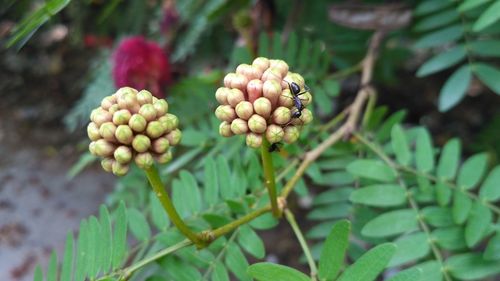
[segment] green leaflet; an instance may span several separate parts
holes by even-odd
[[[493,260],[497,261],[500,260],[500,232],[497,231],[497,232],[493,238],[491,238],[484,252],[484,259],[489,260]]]
[[[393,126],[391,133],[391,141],[392,147],[396,155],[397,162],[403,165],[409,165],[412,157],[407,138],[400,124],[397,124]]]
[[[484,11],[474,24],[473,29],[476,32],[480,31],[491,25],[496,22],[500,19],[500,1],[495,1]]]
[[[431,236],[437,243],[441,248],[449,250],[461,250],[467,247],[465,242],[464,229],[461,227],[456,226],[456,227],[439,228],[434,230]]]
[[[384,243],[373,248],[366,253],[360,258],[352,265],[347,268],[340,277],[337,281],[370,281],[375,280],[379,273],[384,269],[396,250],[396,246],[391,243]]]
[[[396,178],[396,172],[390,167],[382,162],[376,160],[360,159],[361,160],[356,160],[351,163],[347,166],[347,171],[353,175],[361,177],[375,180],[383,182],[393,182]]]
[[[151,231],[148,223],[146,220],[145,216],[138,210],[134,208],[129,208],[127,213],[129,225],[132,234],[140,241],[145,241],[149,239],[151,235]]]
[[[471,248],[481,241],[485,234],[488,228],[492,221],[492,214],[490,210],[484,205],[481,202],[477,201],[473,204],[465,229],[465,239],[468,247]]]
[[[402,187],[398,185],[391,184],[372,185],[363,187],[354,191],[350,196],[351,202],[356,203],[372,206],[386,207],[393,206],[398,206],[404,204],[407,200],[407,194],[406,190]]]
[[[335,223],[322,248],[320,257],[319,262],[319,267],[318,274],[321,279],[329,280],[333,280],[338,274],[340,270],[343,265],[346,251],[349,244],[350,222],[346,220],[343,220]]]
[[[481,153],[473,156],[466,160],[462,166],[459,173],[457,180],[457,185],[461,188],[466,189],[470,189],[474,187],[479,183],[483,176],[486,171],[487,167],[488,157],[486,153]]]
[[[463,280],[477,280],[485,278],[494,274],[500,273],[500,262],[490,261],[484,260],[481,256],[481,254],[473,253],[468,253],[452,256],[446,260],[446,265],[449,269],[450,273],[456,278]]]
[[[403,209],[401,210],[391,211],[382,214],[369,221],[363,228],[361,232],[363,236],[372,237],[384,237],[391,236],[414,230],[418,228],[417,217],[416,212],[412,209]],[[392,227],[387,227],[389,225]]]
[[[240,227],[240,230],[238,234],[238,241],[241,247],[249,253],[256,258],[261,259],[265,257],[265,251],[264,244],[261,238],[257,234],[256,232],[252,230],[249,226],[243,225],[245,226]]]
[[[259,281],[310,281],[311,279],[306,275],[295,269],[286,266],[265,262],[267,263],[257,263],[252,265],[248,267],[248,273],[254,278]]]
[[[414,267],[401,271],[386,281],[412,281],[421,280],[422,272],[422,270],[418,267]]]
[[[479,195],[481,199],[489,201],[497,201],[500,197],[500,165],[498,165],[492,170],[490,172],[484,181],[479,191]]]
[[[437,175],[440,179],[451,180],[455,177],[458,167],[460,159],[461,147],[461,143],[459,139],[451,139],[446,143],[441,152],[437,168]]]
[[[425,173],[434,170],[434,150],[429,132],[428,133],[427,129],[421,128],[418,132],[416,142],[416,147],[415,156],[416,166],[418,170]]]
[[[473,71],[480,80],[493,91],[498,94],[500,94],[500,80],[497,79],[500,75],[500,70],[499,70],[495,67],[491,65],[483,63],[477,63],[472,66]]]
[[[421,232],[419,232],[403,237],[395,241],[394,242],[396,246],[396,251],[393,256],[388,265],[388,267],[397,266],[405,264],[414,261],[418,260],[426,256],[430,253],[430,248],[427,235]]]
[[[443,70],[455,65],[466,58],[466,51],[464,45],[458,45],[451,49],[440,53],[427,61],[418,69],[417,73],[417,77],[424,77],[429,75]]]

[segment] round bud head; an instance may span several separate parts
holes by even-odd
[[[101,135],[100,135],[98,126],[93,122],[90,122],[87,127],[87,133],[90,140],[95,141],[101,138]]]
[[[273,68],[278,69],[281,74],[282,78],[283,77],[286,75],[287,75],[289,68],[288,64],[285,61],[281,60],[270,60],[270,67]]]
[[[231,122],[231,130],[233,133],[237,135],[244,134],[248,132],[248,126],[247,121],[239,118],[236,119]]]
[[[112,121],[112,114],[105,110],[101,108],[96,109],[98,110],[93,111],[93,113],[91,116],[92,121],[98,126],[106,122]]]
[[[89,150],[92,155],[97,156],[96,149],[95,151],[96,143],[97,142],[93,141],[89,144]]]
[[[262,144],[263,139],[261,135],[250,132],[246,136],[246,142],[247,146],[254,148],[259,148]]]
[[[223,105],[227,105],[228,103],[227,99],[230,89],[223,87],[219,87],[221,88],[218,88],[215,95],[216,99],[217,100],[219,104]]]
[[[153,105],[156,110],[156,116],[158,117],[163,116],[167,113],[168,109],[168,104],[166,100],[164,99],[158,99]]]
[[[151,121],[156,119],[156,110],[152,104],[143,104],[139,110],[139,114],[141,114],[146,120],[147,121]]]
[[[172,158],[172,154],[170,150],[166,152],[155,156],[156,161],[160,164],[164,164],[170,162]]]
[[[281,141],[283,139],[284,135],[284,131],[282,127],[274,124],[272,124],[267,127],[265,135],[266,135],[266,139],[271,143],[277,143]]]
[[[216,108],[215,114],[218,119],[222,121],[225,121],[230,122],[236,118],[236,113],[234,108],[229,105],[222,105]]]
[[[101,102],[101,107],[106,110],[110,110],[108,109],[115,104],[116,104],[116,96],[106,96]]]
[[[270,101],[266,98],[265,97],[261,97],[254,101],[253,105],[255,113],[267,119],[270,115],[272,110],[272,106]]]
[[[293,96],[290,90],[288,89],[284,89],[286,90],[283,90],[279,98],[278,104],[285,107],[290,108],[294,106],[294,103]]]
[[[265,132],[267,127],[267,123],[265,119],[261,116],[257,114],[255,114],[251,116],[251,117],[248,121],[248,126],[249,128],[252,132],[260,134]]]
[[[224,83],[225,87],[230,88],[228,87],[232,87],[231,86],[232,81],[236,74],[234,73],[228,73],[224,78]]]
[[[131,114],[129,110],[125,109],[121,109],[113,114],[113,123],[116,125],[123,125],[128,124],[129,121],[131,117]]]
[[[99,129],[99,134],[106,140],[111,141],[115,141],[115,133],[117,128],[115,124],[112,122],[106,122],[102,124]]]
[[[116,129],[115,133],[115,137],[120,143],[125,144],[129,144],[132,142],[133,138],[133,134],[132,130],[129,126],[125,125],[119,125]]]
[[[147,123],[146,119],[141,115],[139,114],[135,114],[133,115],[132,115],[128,123],[129,127],[135,132],[142,132],[146,129]]]
[[[103,139],[96,140],[94,150],[97,155],[102,157],[111,156],[113,153],[115,149],[115,146],[111,143],[110,142]]]
[[[119,89],[118,89],[116,93],[115,94],[116,97],[119,98],[123,95],[126,94],[132,94],[136,95],[138,93],[136,89],[129,87],[123,87]]]
[[[170,145],[173,146],[177,145],[181,140],[182,136],[182,134],[180,130],[179,129],[175,129],[166,135],[167,140],[168,140]]]
[[[101,165],[103,169],[107,172],[112,172],[112,167],[114,161],[116,161],[112,158],[105,158],[101,160]]]
[[[250,81],[249,82],[247,85],[248,101],[253,102],[260,97],[262,97],[263,91],[263,82],[259,79],[255,79]]]
[[[118,162],[122,164],[126,164],[130,162],[132,158],[132,152],[129,146],[119,146],[114,152],[114,159]]]
[[[153,96],[149,91],[145,90],[141,90],[137,95],[136,97],[138,102],[141,106],[145,104],[151,104],[153,101]]]
[[[177,128],[179,124],[179,120],[177,116],[169,113],[167,113],[167,114],[159,118],[159,120],[167,133],[177,129]]]
[[[244,94],[241,90],[237,89],[231,89],[229,93],[227,98],[229,105],[233,107],[233,108],[236,107],[237,104],[245,100]]]
[[[134,150],[140,153],[145,152],[151,147],[151,142],[150,138],[144,135],[140,134],[135,136],[132,142],[132,146]]]
[[[118,104],[121,109],[134,109],[138,108],[139,105],[136,96],[136,94],[132,93],[125,93],[120,96],[117,99]]]
[[[272,105],[276,105],[278,101],[282,91],[281,86],[279,82],[275,80],[267,80],[263,85],[263,96],[270,100]]]
[[[147,135],[152,138],[157,138],[165,133],[165,127],[158,121],[152,121],[148,123],[146,131]]]
[[[284,130],[284,134],[283,139],[286,143],[290,144],[294,142],[298,139],[300,133],[298,128],[294,126],[286,126]]]
[[[152,146],[152,150],[157,153],[161,154],[166,152],[170,146],[170,144],[167,138],[166,137],[162,137],[153,141]]]
[[[280,69],[272,68],[268,68],[262,75],[262,76],[261,80],[265,82],[266,81],[270,80],[274,80],[280,83],[283,77]]]
[[[224,121],[220,124],[219,129],[219,134],[225,137],[230,137],[234,135],[234,134],[231,129],[231,123],[227,122],[228,121]]]
[[[122,164],[116,161],[115,160],[112,164],[112,171],[114,175],[118,176],[122,176],[126,175],[129,169],[129,165],[126,164]]]
[[[108,111],[109,111],[110,114],[113,114],[119,110],[121,109],[119,108],[118,104],[115,104],[111,106]]]
[[[289,108],[283,107],[279,107],[273,112],[272,116],[273,122],[276,124],[283,125],[289,122],[291,118],[291,111]]]
[[[255,59],[254,60],[251,65],[259,69],[263,72],[270,67],[270,63],[269,59],[268,59],[264,57],[259,57]]]
[[[154,161],[153,156],[148,152],[143,152],[145,153],[140,153],[135,156],[135,162],[139,167],[143,169],[147,169],[154,165]]]
[[[241,101],[236,107],[236,113],[240,119],[248,120],[253,114],[253,104],[247,101]]]

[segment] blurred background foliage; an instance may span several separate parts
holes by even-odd
[[[117,88],[113,70],[117,67],[115,52],[125,37],[142,36],[163,50],[171,79],[158,95],[168,98],[172,112],[180,117],[184,136],[173,161],[161,169],[166,182],[175,191],[194,182],[204,183],[206,175],[213,169],[223,173],[229,182],[238,182],[240,188],[234,198],[222,198],[226,201],[218,212],[206,214],[204,222],[198,225],[217,224],[246,210],[245,200],[260,203],[258,160],[254,153],[244,148],[244,139],[225,139],[217,134],[218,123],[213,114],[216,104],[213,96],[225,73],[232,70],[240,63],[249,63],[256,55],[286,60],[293,71],[303,74],[314,95],[315,123],[303,131],[299,142],[274,155],[277,168],[282,170],[294,159],[326,137],[335,124],[324,124],[352,101],[359,87],[359,63],[365,54],[369,38],[375,29],[387,31],[375,69],[375,85],[378,91],[378,107],[366,124],[367,133],[394,155],[388,144],[394,123],[409,127],[422,125],[428,128],[436,145],[441,147],[454,136],[461,138],[465,156],[481,151],[488,151],[490,167],[500,157],[500,112],[499,108],[500,80],[499,58],[500,54],[500,0],[355,1],[203,0],[125,1],[3,0],[0,9],[0,43],[8,48],[2,51],[5,78],[15,72],[41,77],[48,73],[58,75],[67,70],[66,64],[78,64],[67,96],[62,98],[64,106],[47,118],[51,122],[64,123],[67,130],[82,137],[90,110]],[[347,140],[328,151],[326,156],[308,170],[307,178],[300,181],[296,190],[299,200],[290,204],[307,211],[308,234],[309,239],[325,238],[335,219],[346,217],[353,219],[353,232],[357,239],[348,252],[353,261],[366,250],[366,245],[382,243],[386,238],[363,237],[361,228],[371,219],[384,212],[383,208],[369,208],[350,198],[354,186],[364,186],[344,167],[358,157],[372,155],[353,141]],[[155,224],[160,245],[163,236],[174,235],[171,228],[158,222],[157,202],[152,201],[144,178],[137,169],[119,180],[107,203],[113,211],[122,199],[133,210],[146,210],[147,218]],[[209,276],[213,268],[193,262],[182,265],[179,260],[193,260],[187,252],[162,262],[193,272],[204,268]],[[437,199],[432,195],[418,193],[420,201],[448,216],[450,199]],[[83,155],[70,172],[73,176],[96,160],[81,149]],[[132,85],[141,79],[158,79],[154,66],[129,79]],[[403,257],[392,265],[399,266],[409,261],[421,261],[428,251],[419,256]],[[2,93],[25,87],[8,81],[1,83]],[[252,226],[259,230],[273,227],[276,223],[269,218]],[[150,234],[131,229],[138,241],[148,240]],[[6,106],[25,98],[10,94],[6,99]],[[410,144],[415,141],[417,128],[405,132]],[[412,189],[424,183],[416,177],[408,179]],[[470,280],[467,272],[461,271],[454,276],[460,280]],[[47,54],[59,64],[35,59]],[[205,255],[216,255],[223,246],[217,245]],[[482,271],[485,277],[498,272],[488,267]],[[186,209],[185,214],[198,221],[197,213]],[[303,266],[292,260],[296,255],[283,262],[298,267]],[[129,210],[140,225],[145,218]],[[491,231],[498,230],[498,223],[488,222]],[[27,103],[41,101],[41,97],[28,97]],[[241,260],[239,245],[231,252]],[[436,267],[428,262],[425,269],[433,273]],[[321,244],[312,253],[318,258]],[[476,262],[477,254],[473,256],[466,265]],[[437,223],[435,230],[450,226]],[[58,94],[42,99],[60,98]],[[262,253],[250,253],[259,258]],[[186,196],[177,192],[178,199]],[[146,247],[139,253],[146,255]],[[293,173],[283,174],[285,179]]]

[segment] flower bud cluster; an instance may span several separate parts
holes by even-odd
[[[271,143],[277,143],[283,141],[287,143],[293,143],[298,139],[301,126],[311,122],[313,118],[311,111],[305,108],[301,109],[301,116],[293,117],[298,110],[294,101],[294,97],[290,90],[289,83],[295,82],[304,92],[305,84],[303,77],[296,73],[290,72],[287,63],[282,60],[277,60],[260,57],[254,60],[252,65],[242,64],[237,67],[236,72],[227,74],[224,79],[224,87],[220,87],[216,92],[215,96],[220,105],[215,112],[216,117],[221,121],[219,132],[222,136],[229,137],[235,135],[246,135],[246,142],[248,146],[256,148],[260,147],[264,137]],[[298,96],[303,107],[311,103],[313,97],[307,92]]]
[[[165,163],[171,160],[172,156],[170,147],[179,143],[182,135],[178,127],[179,120],[175,115],[168,113],[168,104],[166,100],[156,98],[147,90],[138,91],[129,87],[122,87],[114,94],[103,99],[100,107],[93,110],[90,117],[91,121],[86,129],[91,142],[88,148],[92,154],[103,158],[100,165],[107,171],[119,176],[125,175],[129,169],[129,165],[133,160],[140,168],[150,168],[154,162]]]

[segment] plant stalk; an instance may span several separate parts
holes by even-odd
[[[154,165],[149,168],[144,170],[156,196],[157,196],[168,215],[173,223],[179,230],[183,234],[196,245],[199,247],[203,247],[204,243],[200,237],[187,226],[178,213],[173,204],[168,194],[165,190],[157,169]]]
[[[269,150],[270,144],[265,137],[263,141],[261,148],[261,155],[264,172],[265,181],[265,185],[268,191],[270,199],[273,216],[277,218],[281,217],[281,212],[278,206],[277,201],[277,196],[275,180],[275,172],[272,160],[271,152],[270,154]]]

